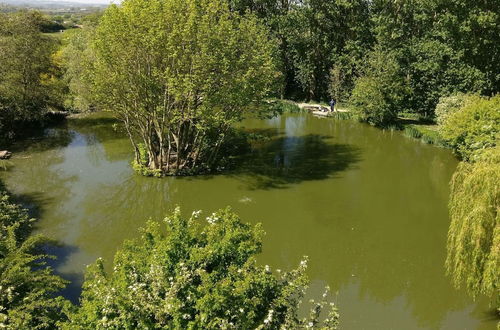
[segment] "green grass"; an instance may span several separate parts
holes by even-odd
[[[309,112],[305,109],[300,108],[296,103],[290,101],[282,100],[277,100],[276,103],[280,108],[280,112],[283,113],[306,113]]]
[[[350,112],[332,112],[334,113],[330,113],[328,117],[329,117],[340,120],[349,120],[354,119],[354,115]]]
[[[428,144],[432,144],[440,146],[444,146],[446,145],[440,136],[437,130],[437,125],[408,124],[404,127],[404,134],[410,138],[421,139],[421,141]]]

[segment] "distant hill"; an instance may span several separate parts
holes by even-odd
[[[121,2],[117,0],[111,1],[113,0],[0,0],[0,5],[2,4],[19,7],[37,8],[50,9],[62,8],[79,7],[105,7],[112,2],[117,3]]]

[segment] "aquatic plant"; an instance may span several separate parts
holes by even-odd
[[[412,138],[418,139],[422,137],[422,133],[412,125],[410,125],[405,127],[404,132],[405,135]]]
[[[337,112],[330,113],[329,116],[335,119],[342,120],[350,120],[354,118],[354,114],[350,112],[343,112],[335,111]]]

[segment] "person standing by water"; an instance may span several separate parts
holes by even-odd
[[[335,111],[336,100],[335,99],[331,99],[330,102],[330,111],[333,112]]]

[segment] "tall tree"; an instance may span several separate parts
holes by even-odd
[[[126,0],[119,6],[114,5],[108,8],[96,30],[95,51],[95,80],[97,95],[105,107],[115,112],[124,123],[135,150],[137,163],[159,174],[179,173],[203,167],[213,168],[217,163],[219,151],[234,123],[240,120],[251,104],[257,103],[265,97],[276,75],[272,57],[273,45],[266,30],[254,16],[241,16],[231,11],[225,1],[191,0],[186,1],[164,0]]]
[[[288,14],[286,29],[287,43],[288,47],[285,51],[290,52],[295,79],[303,91],[303,95],[310,99],[322,100],[329,96],[330,72],[334,68],[341,71],[343,77],[342,93],[337,97],[347,98],[353,87],[353,82],[357,74],[359,63],[372,43],[372,35],[370,31],[369,8],[369,2],[364,0],[349,1],[335,0],[330,1],[308,0],[298,5],[294,6],[292,11]]]
[[[6,14],[0,12],[0,132],[4,134],[13,133],[14,129],[12,123],[16,121],[26,121],[39,120],[50,102],[50,78],[52,74],[52,62],[51,55],[55,49],[55,43],[54,39],[41,33],[41,28],[46,19],[38,12],[30,11],[21,11],[21,12]]]
[[[355,86],[350,99],[353,111],[360,120],[378,126],[385,126],[389,125],[395,121],[399,112],[404,106],[404,102],[410,90],[408,86],[408,82],[402,74],[395,52],[385,51],[378,47],[365,58],[367,64],[361,77],[356,80]]]
[[[424,117],[433,117],[433,111],[441,96],[445,96],[460,92],[477,92],[492,94],[500,90],[498,82],[498,63],[499,49],[493,46],[499,42],[500,4],[496,1],[418,0],[389,1],[383,0],[374,0],[372,7],[372,19],[374,23],[374,33],[380,46],[384,49],[396,52],[404,76],[408,77],[411,91],[405,101],[406,109],[417,113]]]
[[[82,27],[78,29],[69,30],[65,32],[65,37],[67,41],[67,45],[62,49],[62,55],[65,69],[64,79],[68,86],[69,91],[66,96],[65,104],[67,108],[82,112],[90,111],[95,109],[97,101],[94,95],[94,85],[93,80],[95,76],[94,67],[95,57],[94,50],[91,46],[100,17],[102,13],[97,13],[85,17],[82,21]]]

